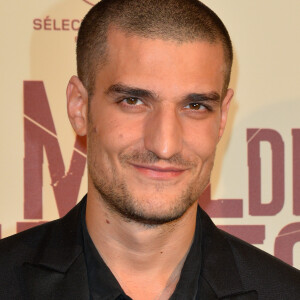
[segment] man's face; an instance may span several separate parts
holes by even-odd
[[[222,45],[199,41],[179,44],[175,41],[165,41],[158,39],[148,39],[137,36],[128,35],[116,30],[108,34],[108,55],[107,64],[99,70],[96,79],[94,95],[90,102],[88,132],[88,164],[90,185],[110,208],[126,218],[147,224],[162,224],[181,217],[198,198],[208,184],[217,144],[225,126],[227,111],[232,92],[230,90],[222,103],[225,66]]]

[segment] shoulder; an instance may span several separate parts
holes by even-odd
[[[22,281],[19,279],[22,273],[22,266],[29,262],[33,262],[40,251],[43,243],[43,240],[47,238],[52,230],[52,227],[59,221],[50,222],[0,240],[0,299],[21,299]]]
[[[272,290],[272,294],[277,294],[279,299],[285,299],[287,292],[293,295],[300,295],[300,271],[294,268],[273,256],[261,250],[256,247],[241,240],[225,232],[220,230],[221,233],[228,242],[234,255],[235,262],[244,285],[254,289],[259,289],[261,290],[260,294],[265,293],[265,297],[267,300],[267,296]]]
[[[81,203],[76,206],[63,218],[46,223],[6,238],[0,240],[0,290],[1,292],[4,285],[12,286],[11,282],[18,282],[18,276],[20,276],[22,266],[27,263],[35,264],[45,257],[46,255],[55,257],[60,255],[65,252],[63,249],[74,248],[78,243],[79,245],[78,238],[81,232],[81,221],[80,217],[81,213],[81,209],[84,203]]]
[[[300,299],[300,271],[292,267],[280,260],[250,244],[239,239],[217,228],[208,215],[201,209],[199,209],[199,217],[202,227],[202,275],[217,295],[221,297],[228,295],[234,291],[235,293],[243,291],[254,291],[258,294],[258,299],[264,299],[293,300]]]
[[[10,281],[17,280],[17,275],[21,269],[23,264],[35,262],[38,258],[43,249],[47,244],[47,240],[50,239],[57,230],[61,230],[60,227],[61,219],[49,222],[24,231],[19,233],[0,240],[0,285],[2,285],[6,282],[11,285]]]
[[[78,230],[78,226],[81,222],[80,217],[82,206],[85,204],[83,200],[71,210],[67,215],[60,219],[55,220],[32,228],[0,240],[0,252],[1,254],[5,253],[7,255],[0,255],[0,259],[4,259],[5,257],[17,255],[22,257],[27,256],[32,252],[37,252],[39,249],[39,247],[59,247],[61,243],[61,245],[65,245],[67,239],[74,235]]]
[[[0,240],[0,265],[3,266],[2,261],[1,261],[10,257],[16,256],[16,258],[24,257],[29,255],[31,249],[36,249],[42,239],[49,234],[49,233],[59,220],[55,220],[35,227],[2,239]],[[3,262],[5,266],[5,261],[3,261]]]

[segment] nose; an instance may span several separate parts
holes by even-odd
[[[146,149],[156,154],[159,158],[164,159],[169,159],[176,154],[181,152],[183,143],[182,138],[182,127],[180,122],[180,118],[177,113],[175,109],[165,107],[157,111],[153,111],[146,122],[144,138],[144,144]]]

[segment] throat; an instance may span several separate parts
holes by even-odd
[[[174,292],[178,283],[180,279],[181,272],[185,259],[180,262],[180,263],[171,274],[167,279],[162,276],[156,276],[145,278],[144,276],[124,277],[120,278],[119,276],[116,276],[119,283],[126,294],[135,300],[165,300],[169,299]]]

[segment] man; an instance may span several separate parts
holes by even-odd
[[[206,214],[197,206],[197,200],[208,184],[217,144],[223,133],[233,92],[228,86],[232,61],[232,49],[229,35],[219,18],[208,8],[196,0],[103,0],[92,8],[83,21],[78,35],[77,54],[78,77],[71,77],[67,90],[69,120],[78,135],[87,135],[88,153],[88,195],[64,218],[2,240],[0,247],[1,252],[0,299],[217,299],[300,299],[300,275],[298,271],[263,252],[217,229]]]

